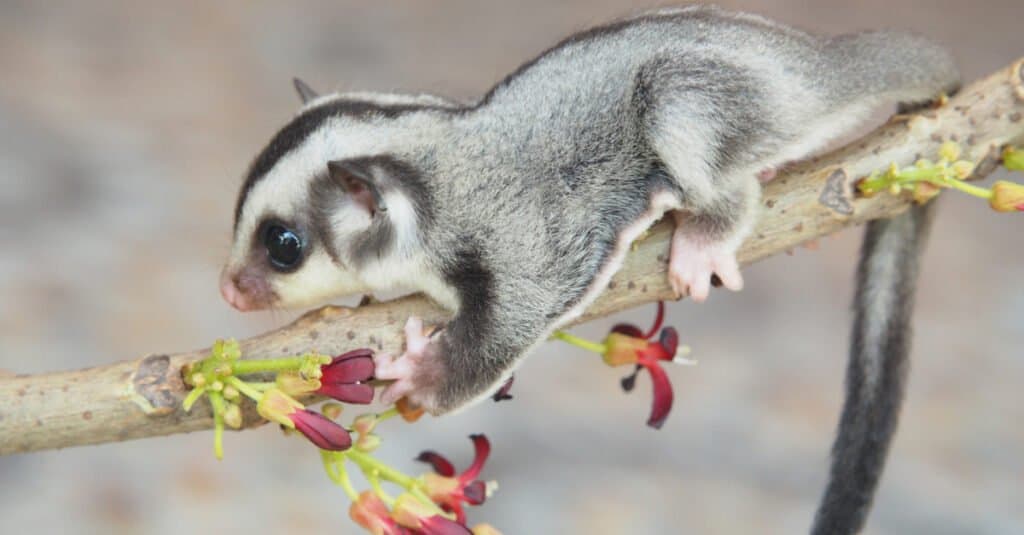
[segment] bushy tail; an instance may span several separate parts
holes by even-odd
[[[942,94],[953,95],[959,88],[962,80],[951,55],[945,48],[923,37],[899,31],[880,30],[838,36],[828,40],[825,46],[825,55],[831,67],[841,74],[835,81],[839,86],[834,89],[848,98],[867,97],[881,97],[886,100],[912,104],[927,102]]]
[[[887,453],[896,428],[906,378],[911,335],[910,323],[920,256],[930,224],[933,203],[913,207],[906,213],[891,219],[873,221],[867,226],[858,270],[856,296],[854,302],[855,322],[852,330],[850,356],[846,378],[846,398],[833,449],[830,478],[811,531],[812,535],[845,535],[860,532],[872,504],[873,496],[885,464]]]

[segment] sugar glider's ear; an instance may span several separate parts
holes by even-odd
[[[303,104],[305,104],[319,96],[317,92],[315,91],[307,84],[297,77],[293,79],[293,84],[296,91],[300,97]]]
[[[373,217],[378,212],[386,212],[387,208],[384,203],[380,191],[380,182],[378,172],[365,160],[360,159],[356,160],[338,160],[327,162],[328,170],[332,180],[345,189],[347,193]]]

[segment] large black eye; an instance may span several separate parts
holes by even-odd
[[[279,224],[272,224],[267,227],[264,235],[263,242],[268,252],[270,262],[277,270],[286,271],[295,268],[302,258],[302,242],[297,233]]]

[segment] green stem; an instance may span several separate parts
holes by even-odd
[[[254,401],[258,402],[263,396],[263,392],[235,376],[231,376],[224,379],[226,383],[234,387],[240,392]]]
[[[373,486],[375,479],[381,477],[400,486],[432,509],[435,513],[449,518],[453,518],[450,514],[446,513],[423,492],[420,481],[415,478],[406,475],[380,461],[372,456],[352,448],[346,451],[345,455],[360,467],[367,479]],[[373,489],[380,495],[384,490]],[[387,501],[382,494],[381,498]]]
[[[393,407],[383,412],[378,414],[377,417],[378,422],[386,420],[391,418],[400,414],[396,407]]]
[[[352,485],[346,467],[344,466],[345,456],[343,453],[325,451],[321,449],[321,455],[323,464],[328,476],[333,482],[342,487],[349,499],[354,502],[358,501],[359,497],[358,493]]]
[[[976,186],[967,183],[956,179],[948,179],[947,184],[952,188],[976,197],[984,199],[991,199],[994,193],[989,189]]]
[[[552,333],[552,338],[560,340],[585,350],[597,353],[602,355],[607,351],[607,347],[605,344],[597,343],[572,335],[564,331],[559,330]]]
[[[189,412],[194,404],[206,391],[206,386],[202,387],[197,387],[192,389],[183,401],[183,407],[186,412]]]
[[[380,474],[379,470],[373,470],[368,473],[365,473],[367,481],[369,482],[375,494],[390,507],[394,507],[395,499],[391,496],[381,487],[379,479]]]
[[[209,396],[214,419],[214,449],[215,457],[219,460],[223,460],[223,435],[224,427],[223,414],[225,410],[225,403],[223,396],[220,392],[210,391]]]
[[[377,458],[353,448],[346,451],[346,456],[351,460],[356,463],[366,475],[374,471],[378,472],[381,477],[398,485],[407,490],[409,490],[418,484],[415,478],[408,476],[376,459]]]
[[[305,356],[293,357],[275,359],[262,359],[244,360],[236,361],[231,363],[233,374],[237,375],[267,372],[274,372],[290,370],[298,370],[309,358]]]

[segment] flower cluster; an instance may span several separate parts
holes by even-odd
[[[627,324],[615,325],[602,343],[595,343],[574,336],[562,331],[555,332],[553,337],[601,355],[605,363],[610,366],[635,365],[635,370],[620,381],[624,391],[629,392],[634,388],[637,374],[646,369],[652,380],[653,399],[651,411],[646,425],[659,430],[671,411],[674,396],[671,384],[665,371],[661,366],[661,362],[673,362],[683,364],[696,364],[685,356],[689,354],[689,348],[678,344],[678,334],[675,328],[669,327],[661,329],[664,318],[664,302],[658,302],[657,314],[653,326],[645,332],[635,325]]]
[[[932,199],[944,188],[953,189],[987,200],[993,210],[1001,212],[1024,211],[1024,185],[1006,181],[996,181],[991,188],[978,187],[967,182],[975,167],[974,163],[960,159],[961,147],[953,142],[946,142],[939,148],[939,159],[936,163],[923,158],[908,168],[901,168],[894,163],[884,172],[876,172],[858,181],[857,190],[862,194],[869,197],[884,190],[896,195],[909,191],[915,201],[922,204]],[[1024,153],[1009,146],[1002,154],[1004,165],[1010,170],[1024,170]]]
[[[342,454],[323,452],[324,463],[332,479],[348,493],[352,501],[349,513],[353,521],[375,534],[386,535],[409,534],[432,534],[443,535],[454,534],[499,535],[499,531],[487,524],[480,524],[468,529],[464,505],[481,505],[495,489],[494,482],[486,483],[476,479],[486,460],[491,446],[484,435],[472,435],[477,454],[471,467],[456,477],[451,463],[437,453],[428,451],[421,453],[418,459],[431,464],[436,471],[414,479],[358,452]],[[342,461],[347,458],[360,468],[374,490],[356,494]],[[381,488],[381,479],[403,488],[405,492],[394,498]]]
[[[490,451],[490,444],[483,435],[471,436],[477,455],[470,468],[456,477],[449,462],[437,453],[425,451],[418,458],[434,466],[434,472],[415,477],[403,474],[372,455],[382,442],[375,430],[380,422],[400,415],[406,422],[415,422],[424,412],[401,398],[392,408],[378,414],[368,413],[357,415],[348,428],[336,423],[344,406],[333,401],[324,404],[319,412],[308,408],[296,398],[320,395],[343,403],[364,405],[373,401],[375,390],[373,351],[358,349],[333,357],[313,353],[295,357],[267,360],[242,360],[239,345],[233,341],[216,341],[207,358],[183,367],[183,379],[193,388],[182,404],[187,411],[204,395],[209,399],[215,426],[214,447],[217,458],[223,457],[222,437],[225,425],[239,429],[242,425],[241,399],[246,396],[253,401],[260,416],[304,437],[318,448],[328,477],[342,488],[351,500],[350,515],[355,522],[375,535],[501,535],[487,523],[468,528],[464,506],[482,504],[497,486],[477,479]],[[358,469],[371,488],[360,493],[353,487],[348,468],[351,464]],[[276,374],[273,381],[244,380],[239,375]],[[394,498],[383,489],[384,482],[396,485],[403,491]]]
[[[238,342],[217,340],[206,359],[184,366],[183,379],[192,389],[182,404],[187,412],[204,393],[209,398],[214,418],[215,441],[214,445],[217,458],[223,458],[222,436],[225,425],[238,429],[243,424],[239,402],[244,395],[255,402],[258,412],[263,418],[299,432],[321,449],[341,451],[351,447],[351,439],[347,430],[322,414],[308,409],[293,396],[307,394],[317,394],[350,404],[368,404],[373,400],[374,389],[370,383],[374,369],[371,351],[366,349],[355,350],[333,358],[313,353],[291,358],[263,360],[242,360]],[[239,375],[277,373],[275,381],[269,382],[244,381]]]

